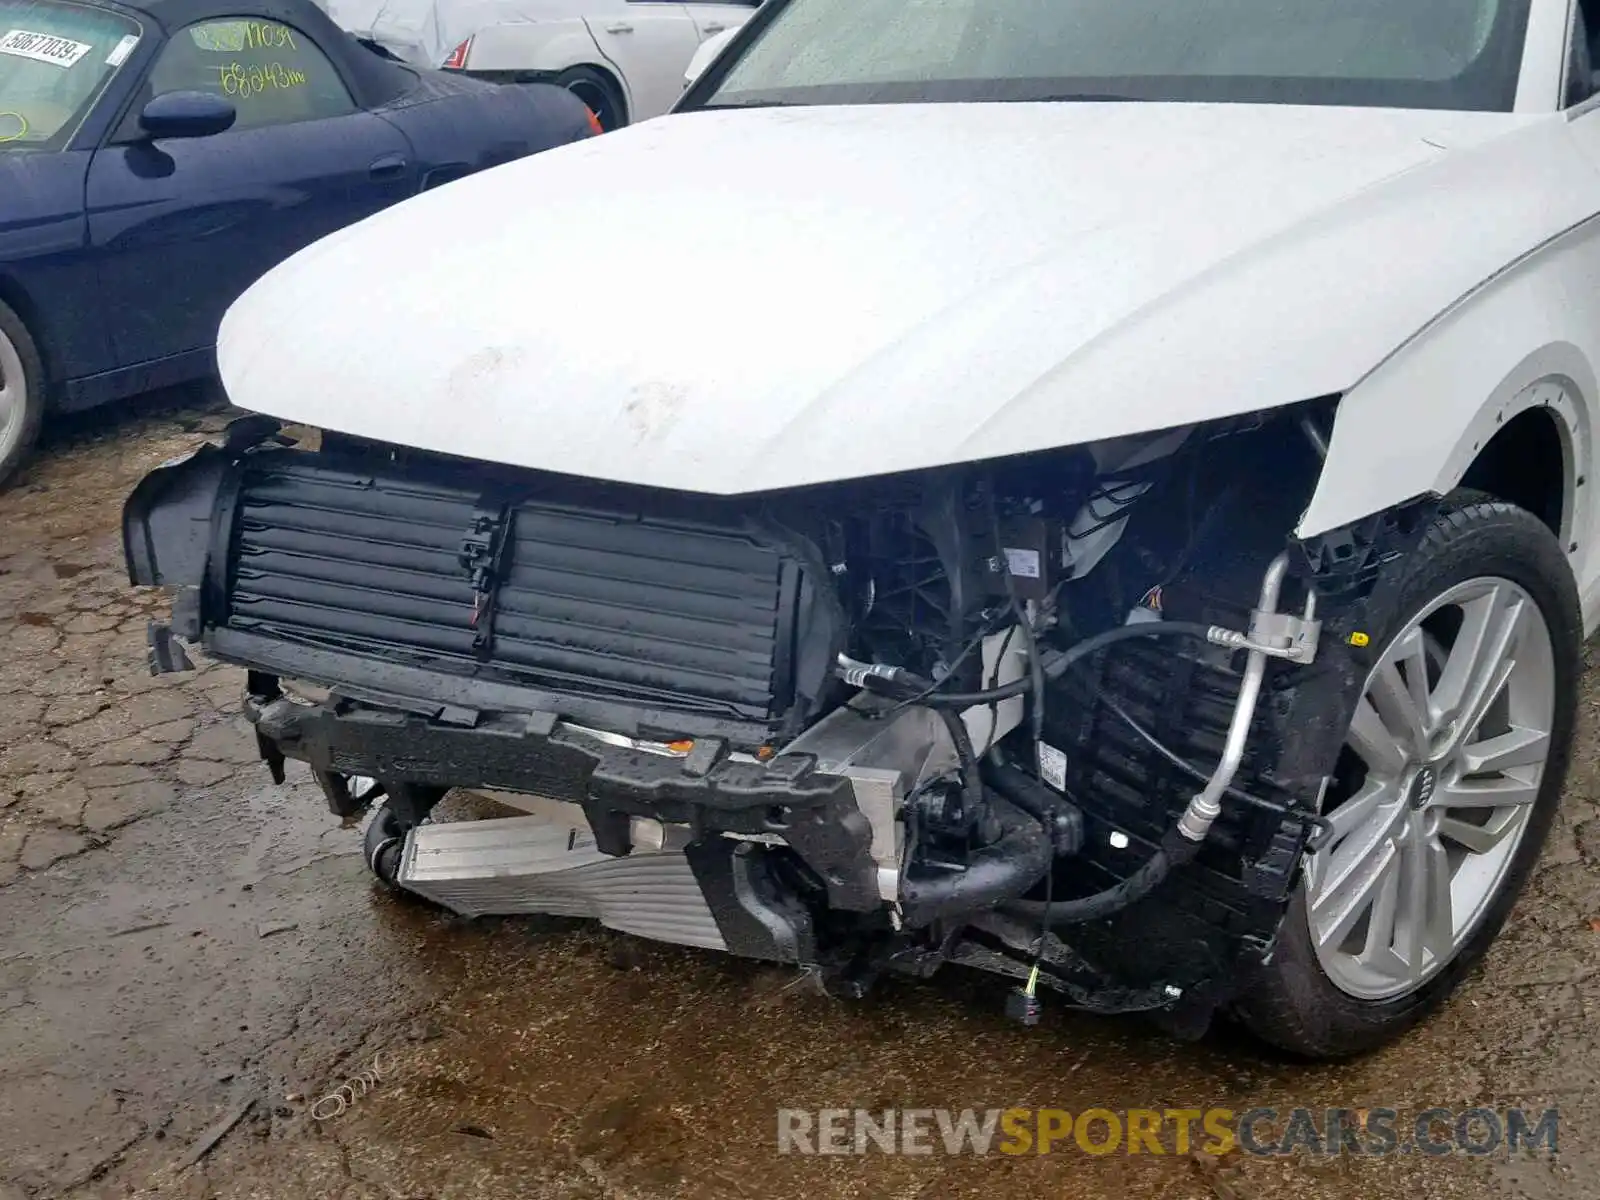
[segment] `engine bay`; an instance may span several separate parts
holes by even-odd
[[[658,492],[490,466],[249,418],[226,441],[150,475],[129,500],[124,533],[133,580],[174,589],[173,624],[151,629],[155,669],[184,669],[190,647],[250,669],[246,709],[276,779],[289,758],[308,763],[336,813],[349,817],[386,796],[368,837],[368,862],[381,877],[464,912],[567,911],[654,936],[817,968],[836,990],[854,995],[886,969],[924,974],[952,961],[1051,986],[1096,1011],[1214,1009],[1241,961],[1268,955],[1303,853],[1314,842],[1336,737],[1283,737],[1346,682],[1319,647],[1318,597],[1361,568],[1370,547],[1299,546],[1289,535],[1321,461],[1315,410],[1305,408],[982,464],[735,499]],[[525,816],[463,829],[428,817],[451,788],[491,796]],[[697,897],[660,900],[687,877]]]

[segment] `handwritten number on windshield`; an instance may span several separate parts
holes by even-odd
[[[301,72],[277,62],[264,65],[248,65],[235,61],[219,67],[219,85],[224,94],[244,98],[258,95],[270,89],[290,89],[305,86],[308,78]]]

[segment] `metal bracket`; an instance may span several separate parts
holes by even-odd
[[[1322,627],[1321,621],[1316,618],[1316,597],[1314,592],[1308,596],[1303,616],[1258,608],[1252,611],[1249,634],[1214,626],[1207,637],[1210,642],[1230,649],[1256,652],[1268,657],[1305,665],[1312,663],[1316,659]]]
[[[487,659],[492,652],[495,612],[499,586],[505,572],[512,535],[513,511],[506,505],[491,508],[485,505],[475,510],[471,524],[462,541],[458,561],[468,576],[474,595],[474,605],[469,625],[474,633],[473,650],[479,657]]]
[[[1302,665],[1311,663],[1316,657],[1322,624],[1312,616],[1297,616],[1285,613],[1269,613],[1257,611],[1252,614],[1250,641],[1269,655]],[[1314,603],[1307,606],[1314,612]]]

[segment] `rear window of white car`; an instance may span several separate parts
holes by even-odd
[[[143,31],[136,21],[112,10],[51,0],[0,0],[0,151],[54,149],[65,144],[136,47]]]
[[[1510,110],[1515,100],[1531,0],[1101,0],[788,0],[703,101],[709,106],[769,103],[850,103],[931,100],[1143,99],[1336,104]]]

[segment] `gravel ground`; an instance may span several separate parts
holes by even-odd
[[[331,819],[302,771],[272,788],[236,713],[242,679],[226,667],[153,680],[144,667],[144,624],[162,600],[126,586],[117,531],[121,500],[143,472],[221,428],[218,411],[180,404],[61,429],[0,506],[0,892],[0,1200],[61,1196],[433,1198],[476,1197],[932,1197],[987,1194],[1192,1200],[1316,1197],[1600,1196],[1600,1033],[1588,1016],[1600,998],[1598,678],[1586,680],[1582,740],[1563,812],[1534,883],[1484,969],[1442,1013],[1398,1046],[1354,1064],[1305,1068],[1276,1063],[1227,1030],[1183,1046],[1139,1023],[1091,1020],[1052,1010],[1034,1031],[1001,1020],[1002,986],[952,971],[927,984],[890,982],[858,1005],[827,1001],[795,974],[553,921],[462,921],[376,893],[359,862],[360,829]],[[802,1157],[777,1153],[776,1109],[829,1107],[1290,1108],[1297,1105],[1417,1111],[1433,1106],[1560,1107],[1560,1155],[1262,1159],[1239,1154]],[[318,1122],[313,1102],[376,1061],[380,1080],[344,1114]]]

